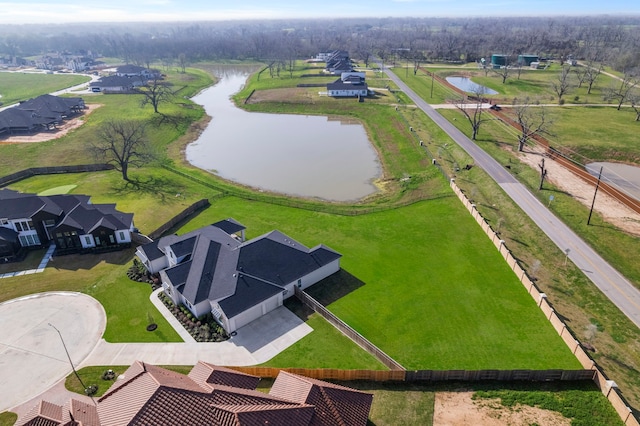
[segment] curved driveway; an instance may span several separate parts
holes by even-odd
[[[60,336],[61,334],[72,361],[76,366],[90,354],[101,338],[106,326],[106,317],[103,307],[92,297],[79,293],[41,293],[5,302],[0,305],[0,412],[5,411],[34,397],[49,388],[69,374],[71,367]]]
[[[568,257],[636,326],[640,327],[640,291],[628,280],[608,263],[538,200],[525,186],[521,184],[496,161],[444,118],[440,114],[413,91],[392,72],[384,68],[386,74],[421,109],[458,144],[474,159],[476,165],[485,170],[516,203],[563,252],[568,253]]]

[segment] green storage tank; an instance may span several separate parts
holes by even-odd
[[[494,68],[498,68],[504,66],[506,66],[508,61],[508,56],[503,54],[493,54],[491,57],[491,63]]]

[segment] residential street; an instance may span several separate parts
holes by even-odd
[[[568,253],[568,258],[583,271],[590,280],[629,318],[640,328],[640,291],[633,286],[629,281],[610,265],[567,226],[563,223],[530,192],[525,186],[521,184],[502,166],[444,118],[438,112],[415,93],[392,72],[385,67],[384,72],[402,90],[441,128],[474,159],[476,165],[484,169],[538,226],[563,252]]]

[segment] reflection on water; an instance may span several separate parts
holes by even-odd
[[[248,76],[246,71],[228,68],[215,73],[221,80],[192,99],[203,106],[212,119],[197,141],[189,145],[186,152],[188,161],[197,167],[217,173],[221,177],[258,188],[293,195],[339,201],[357,200],[375,192],[376,188],[371,182],[381,174],[377,156],[362,125],[353,122],[320,116],[280,114],[250,113],[235,107],[229,98],[242,88]]]
[[[448,82],[459,89],[469,93],[479,94],[492,95],[500,93],[485,86],[480,85],[474,82],[468,77],[455,76],[446,77],[447,82]]]

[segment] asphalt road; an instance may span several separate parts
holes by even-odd
[[[526,187],[518,182],[507,170],[443,117],[404,83],[392,72],[385,67],[384,72],[400,89],[459,145],[474,159],[475,165],[483,168],[537,225],[563,252],[568,253],[568,259],[581,269],[590,280],[633,322],[640,328],[640,291],[633,286],[626,278],[609,264],[535,197]]]

